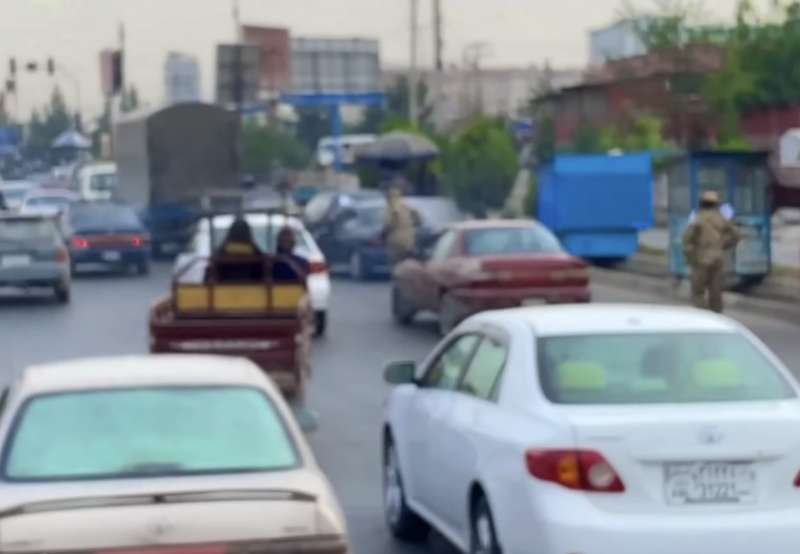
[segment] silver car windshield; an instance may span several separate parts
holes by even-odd
[[[25,404],[16,418],[13,431],[3,451],[3,477],[9,481],[55,481],[170,476],[283,470],[297,466],[299,459],[295,446],[278,412],[262,392],[251,388],[159,388],[87,391],[34,397]]]

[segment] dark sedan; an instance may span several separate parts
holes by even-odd
[[[384,195],[376,192],[349,193],[319,193],[306,208],[306,222],[328,261],[334,268],[343,269],[355,280],[378,276],[389,276],[391,272],[386,243],[384,239],[387,203]],[[436,197],[406,197],[404,203],[418,214],[417,242],[419,250],[426,250],[448,226],[464,218],[451,199]]]
[[[549,303],[580,303],[590,301],[589,272],[587,263],[564,252],[555,236],[538,223],[531,221],[496,220],[464,222],[453,226],[440,237],[425,260],[409,259],[398,265],[393,273],[392,308],[395,319],[402,324],[410,323],[417,312],[426,310],[438,313],[440,331],[445,334],[468,316],[480,311]]]
[[[144,226],[132,208],[121,204],[100,202],[77,204],[70,208],[67,228],[73,271],[85,265],[102,266],[109,269],[123,271],[133,268],[141,275],[149,273],[150,239]]]

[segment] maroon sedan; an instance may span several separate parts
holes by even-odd
[[[450,228],[437,242],[426,260],[409,259],[395,267],[392,303],[393,315],[400,324],[409,324],[418,311],[432,311],[438,314],[441,333],[446,333],[468,316],[480,311],[548,303],[581,303],[590,301],[589,272],[587,263],[566,253],[555,236],[539,223],[527,220],[492,220],[460,223]]]

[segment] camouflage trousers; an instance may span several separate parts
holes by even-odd
[[[723,312],[723,295],[725,275],[725,265],[723,261],[719,261],[709,265],[700,265],[692,266],[691,271],[691,297],[692,303],[696,308],[707,309],[719,313]]]

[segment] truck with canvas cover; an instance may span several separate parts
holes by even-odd
[[[156,254],[178,252],[191,237],[192,227],[201,208],[202,199],[218,191],[239,190],[240,172],[238,148],[238,123],[236,114],[216,106],[200,103],[184,103],[149,113],[127,116],[116,126],[115,143],[115,155],[118,166],[118,187],[115,196],[137,208],[152,237],[153,250]]]

